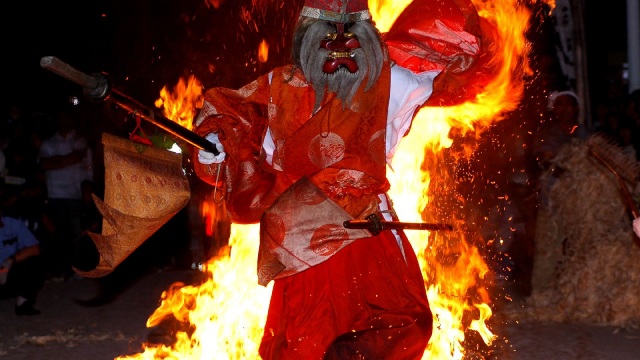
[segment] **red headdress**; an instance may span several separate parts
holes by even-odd
[[[368,0],[305,0],[304,7],[299,15],[339,23],[348,23],[371,19],[371,15],[368,8]]]

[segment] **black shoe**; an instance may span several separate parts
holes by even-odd
[[[34,307],[32,303],[28,301],[27,301],[20,305],[16,305],[15,307],[15,311],[16,315],[21,316],[27,316],[40,315],[40,311]]]

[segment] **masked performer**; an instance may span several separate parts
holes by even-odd
[[[263,359],[420,359],[431,336],[433,321],[421,272],[413,249],[402,231],[384,230],[375,236],[367,230],[343,228],[344,220],[361,219],[373,214],[387,220],[397,220],[387,193],[389,186],[385,172],[400,140],[407,132],[416,111],[432,95],[434,78],[445,70],[458,74],[472,66],[481,50],[479,39],[469,31],[478,28],[478,18],[472,5],[461,0],[414,1],[397,20],[393,28],[382,37],[372,22],[366,0],[307,0],[296,25],[292,51],[293,65],[277,68],[238,90],[214,88],[206,92],[204,105],[196,121],[196,132],[215,144],[221,153],[217,155],[201,151],[197,154],[196,171],[201,178],[212,184],[224,178],[227,208],[234,223],[260,223],[260,243],[258,259],[258,278],[261,285],[275,281],[260,351]]]

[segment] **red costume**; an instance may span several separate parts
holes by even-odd
[[[366,230],[343,228],[344,220],[361,219],[373,213],[388,217],[386,195],[389,185],[386,179],[386,162],[389,156],[388,137],[392,71],[386,47],[381,43],[384,59],[376,82],[369,88],[362,84],[347,104],[328,90],[317,109],[315,91],[300,67],[288,66],[279,68],[238,90],[215,88],[205,94],[205,104],[196,123],[196,132],[202,135],[215,133],[224,147],[227,206],[233,222],[261,224],[258,266],[259,283],[264,285],[275,279],[260,355],[265,359],[420,359],[426,348],[432,331],[432,318],[420,268],[410,244],[403,233],[387,230],[374,237]],[[444,70],[453,60],[462,69],[468,67],[479,49],[476,38],[466,31],[473,14],[470,4],[461,11],[456,1],[442,6],[447,16],[434,12],[436,19],[418,11],[424,8],[435,11],[434,6],[418,0],[409,9],[425,28],[434,32],[435,38],[424,32],[408,32],[392,29],[385,38],[400,64],[415,72]],[[343,31],[343,24],[369,20],[367,1],[306,1],[302,16],[336,23],[337,37],[347,42],[354,35]],[[197,174],[209,183],[216,183],[216,167],[195,161]],[[349,47],[334,59],[339,65],[349,61]],[[422,62],[417,56],[436,55]],[[403,137],[406,127],[397,136]]]

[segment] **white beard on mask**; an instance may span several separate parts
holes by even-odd
[[[335,33],[335,28],[325,21],[316,21],[308,27],[302,41],[300,52],[300,64],[305,76],[316,92],[315,110],[321,105],[326,92],[335,93],[345,107],[350,103],[359,87],[367,79],[365,91],[371,88],[379,77],[384,59],[384,53],[377,29],[369,22],[357,22],[348,29],[357,36],[362,47],[352,50],[358,69],[354,74],[341,65],[336,72],[330,74],[323,71],[323,66],[330,51],[318,46],[328,33]]]

